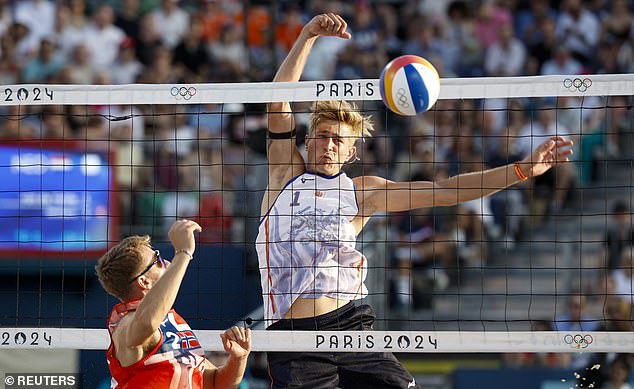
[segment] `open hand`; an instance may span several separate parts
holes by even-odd
[[[569,161],[568,157],[573,153],[571,146],[573,145],[573,141],[560,136],[553,136],[538,146],[532,154],[521,162],[520,165],[523,171],[531,176],[537,176],[544,173],[558,163],[566,162]]]
[[[335,36],[346,39],[351,39],[351,34],[346,31],[347,27],[347,24],[341,16],[331,13],[326,14],[321,14],[316,16],[310,21],[309,21],[305,27],[312,36]]]
[[[247,329],[237,326],[233,326],[220,335],[224,349],[233,357],[239,359],[247,357],[251,350],[251,329],[247,328]]]

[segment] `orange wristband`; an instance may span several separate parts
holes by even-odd
[[[528,176],[525,175],[521,169],[519,163],[515,163],[514,165],[514,169],[516,174],[520,180],[524,181],[528,179]]]

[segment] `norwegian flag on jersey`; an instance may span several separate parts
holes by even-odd
[[[174,311],[170,311],[160,326],[160,329],[163,334],[163,343],[157,352],[159,354],[167,352],[173,352],[174,358],[179,360],[183,363],[187,359],[193,359],[191,362],[197,363],[196,357],[202,354],[199,352],[194,352],[194,350],[202,351],[201,345],[198,339],[184,319]]]

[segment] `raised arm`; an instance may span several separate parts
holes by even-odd
[[[285,183],[290,179],[302,173],[305,169],[304,160],[295,145],[295,138],[286,135],[295,129],[295,125],[291,107],[289,102],[273,102],[268,105],[269,120],[268,129],[271,134],[268,146],[269,174],[269,190],[263,201],[262,208],[264,213],[268,208]],[[299,80],[304,69],[309,54],[314,44],[319,36],[333,36],[348,39],[352,36],[346,31],[347,23],[338,15],[330,13],[316,16],[305,25],[290,51],[278,70],[274,78],[273,82],[295,82]],[[275,134],[279,134],[276,139]]]
[[[126,347],[137,347],[142,345],[156,333],[161,323],[175,302],[182,280],[195,249],[194,231],[201,232],[201,227],[195,222],[187,220],[180,220],[173,224],[168,234],[170,240],[175,250],[176,254],[165,272],[151,288],[142,300],[138,307],[132,320],[127,327],[124,343]]]
[[[447,206],[487,196],[506,188],[530,177],[541,175],[558,163],[566,162],[572,153],[572,141],[561,137],[553,137],[543,143],[529,156],[516,164],[507,165],[492,169],[476,172],[463,174],[434,182],[393,182],[379,177],[369,176],[357,178],[361,206],[359,210],[362,216],[368,217],[377,212],[394,212],[436,206]]]

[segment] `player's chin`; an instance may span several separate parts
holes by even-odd
[[[340,168],[340,165],[332,161],[322,161],[322,163],[320,163],[321,170],[325,173],[329,175],[335,174],[339,172]]]

